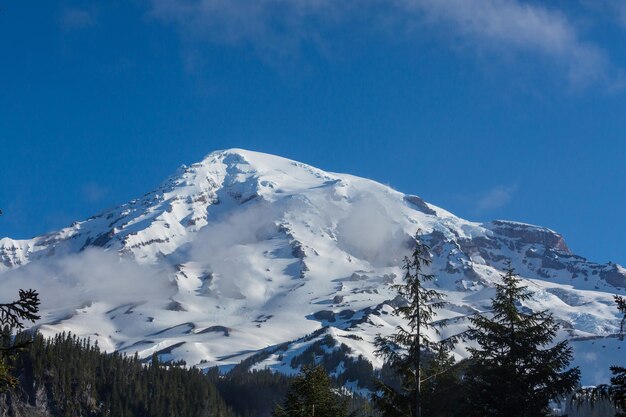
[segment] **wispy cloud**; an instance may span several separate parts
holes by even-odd
[[[319,40],[321,25],[337,22],[345,18],[348,10],[352,8],[352,1],[316,0],[152,0],[151,15],[160,20],[175,24],[187,41],[196,40],[215,42],[221,44],[236,45],[240,44],[251,45],[258,51],[264,54],[282,55],[294,53],[305,42]]]
[[[77,8],[67,8],[63,10],[60,20],[60,24],[65,30],[69,30],[80,29],[92,26],[95,24],[95,17],[94,12],[89,10]]]
[[[422,37],[427,31],[444,29],[465,45],[498,53],[517,54],[521,53],[538,55],[565,72],[571,84],[584,85],[604,80],[610,70],[610,63],[604,51],[597,45],[585,40],[581,33],[564,12],[540,4],[516,0],[342,0],[151,0],[151,15],[159,20],[176,25],[187,41],[204,41],[234,45],[249,45],[263,53],[288,54],[305,42],[322,43],[325,31],[330,27],[338,27],[359,17],[373,23],[370,27],[386,29],[382,33],[392,37]]]
[[[493,188],[484,193],[480,198],[478,198],[475,204],[475,210],[477,214],[482,214],[502,208],[510,204],[517,190],[517,186],[504,186],[500,185]]]
[[[447,26],[477,46],[506,51],[533,53],[546,57],[564,68],[571,82],[575,84],[585,84],[595,82],[605,76],[609,64],[604,52],[597,45],[583,40],[578,30],[563,12],[533,3],[527,3],[516,0],[405,0],[405,3],[423,11],[429,21]]]
[[[93,248],[90,248],[78,254],[62,255],[48,259],[33,262],[23,267],[3,273],[0,282],[0,294],[13,294],[19,288],[32,288],[38,290],[42,297],[42,312],[48,312],[60,309],[73,309],[89,302],[103,302],[114,306],[126,303],[153,300],[168,300],[175,292],[175,287],[170,278],[171,271],[150,266],[142,266],[130,260],[122,258],[116,253]]]

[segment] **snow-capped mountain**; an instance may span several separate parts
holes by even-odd
[[[446,307],[437,318],[447,321],[446,335],[465,330],[468,316],[489,309],[494,283],[509,260],[536,295],[527,305],[530,309],[550,309],[563,325],[562,336],[572,339],[577,363],[583,368],[583,383],[603,382],[610,364],[618,362],[622,345],[616,336],[620,323],[611,295],[626,293],[626,270],[617,264],[598,265],[570,252],[561,234],[545,228],[509,221],[474,223],[460,218],[413,195],[407,195],[373,181],[344,174],[329,173],[301,163],[265,154],[235,149],[211,153],[201,162],[182,168],[151,193],[51,234],[27,240],[0,239],[0,287],[5,295],[27,286],[40,289],[44,302],[42,319],[37,325],[46,335],[66,330],[96,340],[102,348],[149,356],[155,351],[165,359],[184,359],[188,365],[228,367],[248,358],[249,365],[293,372],[295,358],[314,342],[331,338],[347,346],[350,356],[361,355],[376,366],[382,365],[373,352],[374,336],[391,331],[400,322],[392,313],[396,297],[389,284],[401,282],[400,259],[409,252],[411,237],[419,229],[432,250],[435,285],[447,294]],[[464,356],[463,346],[458,347],[457,355]]]

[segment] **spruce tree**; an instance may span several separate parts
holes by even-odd
[[[553,343],[559,327],[552,315],[546,311],[536,312],[522,311],[521,302],[530,299],[532,295],[517,276],[510,266],[502,277],[502,283],[496,285],[496,293],[492,301],[492,316],[477,315],[471,319],[470,337],[479,346],[468,349],[472,356],[465,377],[467,391],[466,396],[467,406],[466,415],[480,417],[541,417],[550,415],[549,404],[550,400],[563,396],[573,391],[578,384],[580,373],[577,367],[566,370],[572,358],[572,350],[566,341]]]
[[[332,389],[330,378],[322,366],[309,367],[304,365],[301,374],[297,376],[291,384],[289,388],[283,404],[276,407],[271,415],[274,417],[348,417],[348,402]]]
[[[405,257],[403,263],[404,283],[392,286],[398,292],[399,298],[406,302],[395,309],[395,313],[407,321],[407,327],[398,326],[395,333],[385,337],[379,335],[376,339],[377,354],[385,359],[396,379],[397,384],[381,381],[376,384],[377,392],[372,395],[373,404],[386,416],[421,416],[423,399],[421,383],[423,379],[422,371],[426,361],[425,353],[437,350],[437,344],[430,340],[426,332],[429,330],[438,332],[433,322],[437,310],[443,307],[443,294],[433,289],[427,288],[423,285],[435,279],[434,275],[425,273],[424,270],[431,265],[429,248],[421,239],[418,232],[415,236],[414,248],[410,257]]]

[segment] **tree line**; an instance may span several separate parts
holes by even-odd
[[[8,415],[17,415],[45,410],[50,416],[61,417],[107,416],[116,417],[235,417],[233,410],[225,403],[218,390],[200,369],[186,368],[178,364],[161,364],[155,353],[149,363],[145,363],[136,356],[128,356],[118,353],[106,354],[88,340],[66,333],[60,333],[49,340],[38,334],[32,338],[28,349],[7,362],[13,371],[11,376],[19,383],[5,393],[2,403]],[[29,336],[21,335],[22,341]]]

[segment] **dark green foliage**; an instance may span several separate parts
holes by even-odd
[[[304,366],[300,375],[294,378],[290,385],[283,404],[277,406],[272,414],[273,417],[344,417],[348,416],[348,400],[339,395],[332,389],[330,377],[321,366],[312,367]]]
[[[210,369],[207,373],[210,380],[215,384],[225,401],[240,417],[269,417],[277,404],[281,403],[286,396],[288,389],[294,378],[268,369],[249,371],[236,367],[230,372],[221,376],[217,368]],[[349,411],[354,411],[356,416],[365,416],[370,417],[374,414],[367,399],[356,395],[347,398]],[[333,379],[333,385],[342,386],[337,381]]]
[[[288,376],[268,370],[255,371],[235,370],[225,375],[220,375],[217,368],[211,368],[207,374],[210,380],[215,384],[226,403],[230,405],[239,416],[246,417],[269,417],[276,404],[284,399],[291,380]]]
[[[176,366],[159,364],[156,356],[153,364],[145,365],[136,356],[130,357],[116,353],[106,354],[86,340],[62,333],[47,341],[40,335],[36,336],[28,351],[18,357],[14,363],[20,382],[18,389],[13,392],[14,399],[33,404],[38,393],[43,393],[45,405],[54,417],[103,416],[130,417],[228,417],[235,415],[224,402],[215,387],[201,370],[187,369]]]
[[[422,401],[421,410],[423,416],[434,417],[445,417],[457,415],[459,406],[463,398],[463,386],[461,376],[466,362],[456,362],[449,352],[447,345],[441,344],[433,351],[424,352],[423,362],[421,392]],[[382,401],[373,398],[374,403],[384,416],[411,416],[414,398],[409,395],[398,395],[402,390],[402,381],[391,367],[386,362],[380,372],[380,388],[387,390],[378,394],[379,399],[384,396]]]
[[[432,417],[449,417],[458,414],[459,403],[462,402],[464,393],[461,376],[466,362],[456,362],[450,353],[448,345],[444,344],[439,344],[435,350],[427,356],[424,368],[422,384],[422,415]]]
[[[471,359],[465,376],[467,392],[466,415],[481,417],[541,417],[550,415],[548,406],[551,399],[567,395],[577,386],[580,372],[577,368],[565,370],[572,358],[572,350],[565,341],[554,344],[553,341],[559,328],[552,315],[546,312],[528,313],[520,311],[520,302],[528,299],[532,296],[528,290],[520,285],[520,280],[510,267],[502,277],[503,283],[496,285],[496,294],[492,302],[493,317],[478,315],[471,319],[470,337],[478,344],[478,348],[469,348]]]
[[[23,350],[30,344],[31,340],[25,335],[19,338],[15,338],[13,332],[24,328],[23,321],[28,321],[33,322],[40,318],[37,314],[39,308],[40,300],[37,292],[33,290],[19,290],[19,299],[10,303],[0,304],[0,393],[16,385],[17,381],[11,374],[11,369],[8,362],[14,359],[15,355]]]
[[[267,370],[258,370],[250,371],[251,367],[266,359],[271,355],[281,356],[289,347],[289,343],[284,343],[264,350],[247,358],[234,367],[230,372],[221,376],[216,368],[210,369],[207,374],[210,380],[215,384],[228,405],[240,416],[268,417],[276,405],[285,398],[289,384],[294,378]],[[322,328],[297,340],[301,343],[313,341],[301,354],[293,358],[288,364],[295,368],[306,366],[312,367],[319,363],[329,373],[335,373],[339,367],[344,371],[333,379],[334,384],[341,386],[348,382],[356,382],[357,387],[369,387],[373,379],[374,371],[371,363],[360,356],[356,358],[350,355],[350,350],[346,345],[339,343],[329,335],[324,336],[320,340],[312,341],[326,333],[327,328]],[[357,416],[372,417],[371,407],[366,398],[355,395],[349,398],[348,407],[350,411],[357,411]]]
[[[415,246],[411,256],[404,259],[404,283],[394,286],[400,298],[407,302],[395,309],[396,314],[408,321],[408,329],[398,325],[395,333],[386,337],[378,336],[376,340],[377,354],[385,358],[388,368],[387,373],[390,378],[382,378],[376,385],[376,392],[372,397],[373,404],[386,416],[421,416],[421,409],[428,410],[424,403],[433,400],[425,395],[432,396],[439,386],[436,379],[432,378],[430,390],[421,393],[421,382],[426,375],[422,374],[429,355],[433,358],[432,352],[448,353],[445,347],[430,340],[426,333],[429,329],[439,333],[434,323],[435,311],[443,306],[443,294],[433,289],[426,288],[424,284],[435,279],[433,275],[425,274],[423,270],[431,264],[428,246],[422,242],[418,232],[415,236]],[[450,362],[446,356],[442,368]]]

